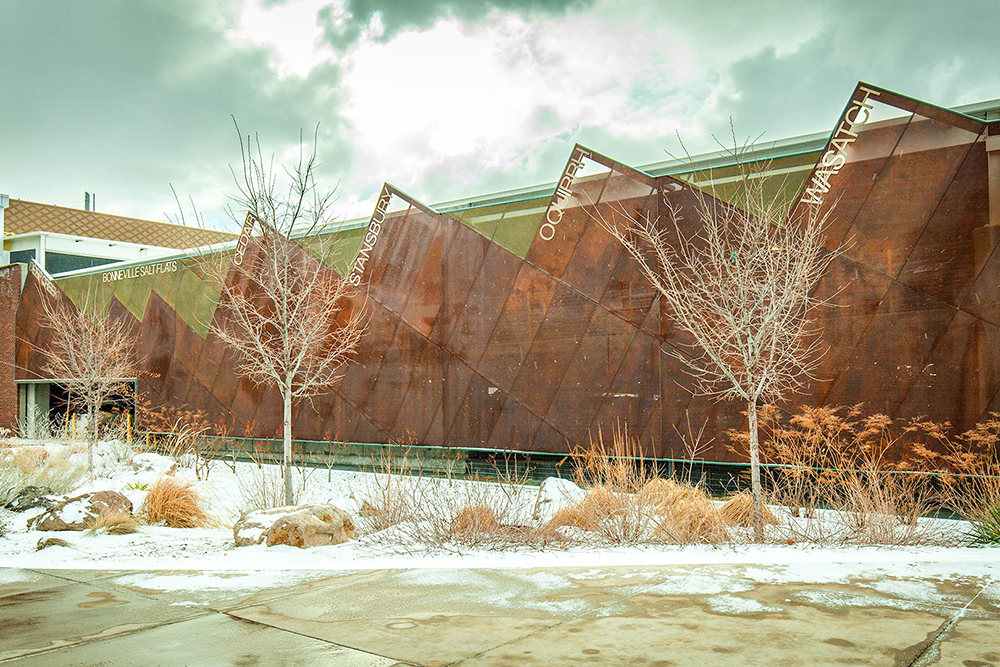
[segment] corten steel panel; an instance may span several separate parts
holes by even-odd
[[[293,433],[303,433],[316,434],[317,439],[332,440],[335,436],[334,432],[326,433],[326,424],[335,408],[336,402],[347,403],[331,390],[293,404],[292,413]]]
[[[493,429],[498,419],[504,402],[506,398],[506,394],[490,384],[488,380],[473,372],[470,378],[465,397],[446,438],[446,446],[454,448],[467,447],[487,447]]]
[[[220,369],[225,361],[225,368],[231,368],[231,353],[214,332],[209,332],[199,353],[194,360],[194,376],[197,381],[209,390],[214,386]]]
[[[451,240],[459,224],[446,216],[440,216],[435,232],[430,241],[422,263],[410,289],[403,314],[403,320],[424,337],[428,337],[433,328],[443,301],[444,258]],[[410,218],[417,216],[429,217],[427,213],[417,210],[411,213]]]
[[[939,338],[930,356],[910,388],[909,393],[899,409],[898,416],[902,418],[925,417],[938,421],[947,421],[953,424],[973,424],[982,417],[1000,384],[1000,328],[959,310],[944,334]]]
[[[460,223],[454,229],[453,236],[443,263],[442,272],[441,298],[442,302],[429,338],[438,345],[444,345],[448,340],[463,308],[490,245],[488,240]]]
[[[609,280],[600,302],[602,306],[634,325],[639,326],[645,318],[657,295],[656,290],[641,272],[640,265],[630,253],[622,252],[619,256],[616,267]]]
[[[977,135],[949,127],[932,120],[915,117],[910,122],[848,233],[851,244],[847,251],[849,256],[887,275],[896,276],[933,213]],[[937,132],[949,134],[947,147],[930,150]],[[961,133],[961,137],[953,137],[953,133]]]
[[[562,278],[564,282],[573,286],[595,301],[600,300],[606,289],[619,257],[625,251],[622,245],[613,237],[595,220],[588,220]],[[611,208],[603,203],[597,208],[606,209]],[[605,211],[606,216],[611,214]]]
[[[597,307],[594,312],[586,334],[579,343],[579,347],[545,416],[545,420],[577,443],[586,443],[590,426],[614,379],[637,331],[635,327],[603,308]]]
[[[172,395],[173,387],[168,387],[173,359],[175,319],[174,311],[157,294],[152,293],[148,301],[137,345],[137,357],[145,360],[145,368],[150,377],[149,384],[162,396]]]
[[[826,195],[824,211],[829,210],[827,237],[827,247],[832,250],[845,242],[848,232],[870,193],[909,122],[909,116],[901,119],[896,119],[866,125],[857,129],[858,138],[844,155],[846,163],[831,180],[835,194]],[[793,218],[802,212],[797,210]]]
[[[494,245],[490,245],[475,282],[468,295],[446,347],[472,367],[476,366],[486,347],[491,334],[523,261],[508,251]]]
[[[641,435],[653,413],[654,404],[660,401],[659,392],[660,383],[659,370],[659,342],[642,331],[635,335],[624,359],[590,428],[592,435],[600,430],[606,439],[620,424],[627,424],[632,435]],[[646,452],[657,444],[640,443]]]
[[[984,142],[977,142],[973,146],[909,256],[899,276],[901,282],[957,307],[973,284],[975,274],[974,229],[989,224],[987,162]]]
[[[234,352],[227,346],[221,346],[222,354],[211,385],[210,392],[226,410],[231,410],[233,400],[240,383],[240,379],[237,373],[238,361]],[[202,357],[206,356],[203,351]]]
[[[367,312],[369,317],[365,335],[361,338],[351,362],[347,366],[345,375],[336,388],[356,409],[364,407],[376,383],[385,354],[395,334],[399,319],[372,299],[368,301]]]
[[[384,432],[390,432],[395,423],[411,378],[427,340],[418,334],[405,323],[399,323],[392,341],[386,349],[376,383],[362,411],[372,424]]]
[[[252,434],[259,437],[270,437],[274,435],[273,428],[268,428],[269,424],[260,423],[257,419],[257,412],[265,393],[265,388],[254,384],[248,378],[236,376],[236,390],[228,409],[234,416],[237,423],[244,424],[248,422],[252,424]],[[278,420],[280,424],[281,403],[279,397],[278,400],[277,412],[279,416]]]
[[[536,333],[544,320],[547,309],[555,293],[557,283],[554,279],[527,263],[523,263],[492,332],[488,344],[477,365],[477,372],[505,391],[509,391],[520,367],[530,348]]]
[[[545,422],[541,422],[536,432],[529,451],[552,453],[568,453],[573,451],[578,446],[585,446],[590,443],[575,443],[571,441],[563,434]]]
[[[441,409],[444,440],[461,408],[470,383],[475,372],[455,356],[447,353],[442,358],[442,369],[443,373],[442,388],[442,404]]]
[[[197,362],[205,345],[205,340],[178,317],[176,321],[177,335],[176,333],[173,355],[176,363],[183,365],[192,376],[197,375]]]
[[[20,299],[22,266],[13,265],[0,269],[0,429],[16,430],[18,414],[18,395],[15,383],[15,367],[13,362],[16,357],[15,348],[18,303]]]
[[[365,266],[364,281],[369,294],[397,316],[402,313],[409,287],[413,283],[437,223],[424,215],[415,216],[413,229],[406,223],[415,208],[411,206],[407,210],[387,215],[375,246]]]
[[[833,405],[850,405],[863,402],[867,411],[895,415],[912,382],[922,370],[935,343],[951,322],[957,311],[946,304],[894,281],[885,298],[868,325],[848,363],[848,367],[840,375],[827,396],[827,403]]]
[[[822,343],[827,350],[814,374],[816,379],[810,380],[800,395],[789,398],[793,403],[820,404],[824,402],[829,391],[839,375],[847,366],[860,339],[885,296],[891,283],[889,278],[844,256],[834,259],[825,275],[821,278],[814,293],[815,298],[828,302],[830,306],[821,306],[814,312]]]
[[[745,457],[739,456],[730,450],[732,440],[727,434],[731,431],[747,431],[747,423],[745,415],[747,407],[743,402],[736,400],[718,401],[711,397],[703,396],[693,396],[688,406],[683,421],[676,426],[685,435],[688,418],[695,433],[705,425],[701,443],[706,447],[700,459],[710,461],[746,461]],[[671,452],[673,458],[685,458],[683,446],[675,431],[664,432],[664,438],[672,442],[663,449]]]
[[[280,438],[282,434],[283,412],[283,399],[276,387],[269,385],[259,387],[259,397],[256,401],[256,411],[252,413],[253,420],[256,424],[258,433],[263,436]],[[308,424],[301,424],[301,428],[297,430],[293,427],[293,434],[307,434],[315,432],[307,429]],[[238,403],[234,399],[234,406]]]
[[[666,458],[685,458],[684,444],[677,432],[687,435],[689,424],[696,434],[704,423],[691,420],[688,410],[693,398],[693,383],[677,356],[684,353],[665,344],[660,346],[659,367],[660,384],[659,389],[659,399],[660,420],[658,425],[661,441],[658,451]],[[657,427],[651,421],[646,430]]]
[[[580,340],[586,332],[596,304],[563,283],[559,283],[542,325],[538,330],[531,348],[519,371],[511,392],[524,405],[538,416],[545,415],[574,356]]]
[[[372,275],[369,285],[369,293],[393,313],[402,314],[407,301],[419,286],[415,283],[428,251],[437,235],[439,225],[438,216],[433,216],[415,207],[411,207],[404,221],[389,217],[379,239],[379,245],[385,244],[382,252],[372,258]]]
[[[221,425],[225,424],[232,428],[232,432],[237,435],[243,435],[243,424],[235,423],[230,414],[208,391],[201,383],[193,379],[189,386],[187,395],[182,404],[191,408],[204,410],[207,419],[217,432]]]
[[[432,445],[443,445],[444,432],[440,407],[442,403],[443,359],[446,353],[429,341],[425,341],[419,358],[415,362],[409,384],[393,429],[389,431],[404,442],[411,442]]]
[[[541,424],[541,420],[526,409],[512,396],[508,396],[504,404],[498,419],[492,431],[487,447],[496,450],[508,450],[527,451],[531,450],[535,434]]]
[[[963,301],[962,308],[976,316],[994,324],[1000,325],[1000,268],[1000,245],[995,244],[998,237],[996,226],[974,230],[981,240],[979,245],[985,245],[982,240],[988,239],[994,247],[968,294]]]
[[[587,222],[591,217],[586,208],[598,202],[610,172],[604,172],[596,175],[580,177],[574,180],[571,187],[573,196],[566,199],[563,205],[563,214],[560,221],[554,225],[552,238],[548,240],[542,237],[542,229],[536,234],[526,257],[529,262],[556,278],[561,278]]]

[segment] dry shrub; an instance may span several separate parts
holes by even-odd
[[[25,486],[35,486],[50,489],[52,493],[65,493],[73,489],[84,475],[84,468],[70,462],[66,451],[51,454],[39,447],[1,447],[0,452],[0,506],[7,505]]]
[[[545,530],[549,532],[554,532],[561,527],[568,527],[588,531],[594,531],[598,529],[599,525],[593,518],[585,515],[579,511],[577,507],[559,509],[546,524]]]
[[[660,507],[657,516],[657,527],[655,535],[658,541],[675,544],[694,544],[698,543],[719,544],[731,539],[720,511],[704,493],[678,497],[676,502],[669,506]]]
[[[563,526],[588,531],[597,540],[618,544],[682,544],[703,543],[718,544],[730,539],[718,511],[703,490],[691,484],[657,477],[656,471],[642,459],[638,441],[629,436],[627,426],[614,428],[610,446],[605,444],[602,431],[588,449],[575,451],[573,455],[577,465],[577,481],[582,484],[592,482],[595,486],[576,507],[561,510],[555,514],[546,527],[550,533]]]
[[[140,525],[138,520],[132,515],[119,512],[109,512],[98,515],[94,520],[88,522],[87,527],[95,532],[103,532],[114,535],[122,535],[135,533]]]
[[[170,527],[183,528],[203,527],[211,524],[208,516],[200,506],[197,494],[191,483],[164,476],[151,486],[140,509],[140,515],[148,524],[162,523]]]
[[[496,462],[496,482],[457,481],[448,473],[441,477],[428,477],[419,459],[411,458],[407,450],[395,457],[385,454],[373,464],[376,470],[363,501],[359,524],[370,543],[398,548],[419,546],[427,548],[452,550],[465,548],[502,549],[524,546],[539,548],[564,542],[564,537],[539,529],[531,519],[535,491],[526,483],[527,470],[515,474],[506,462],[502,469]]]
[[[482,505],[463,507],[451,522],[450,531],[454,534],[483,533],[494,534],[500,531],[501,527],[500,521],[493,509]]]
[[[742,527],[753,527],[753,506],[754,502],[753,495],[749,492],[741,492],[732,496],[720,509],[720,514],[727,525]],[[779,521],[767,506],[763,507],[764,524],[777,525]]]

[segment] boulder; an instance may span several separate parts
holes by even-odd
[[[53,493],[50,488],[30,485],[23,488],[4,506],[12,512],[20,512],[35,508],[42,507],[49,510],[57,501],[46,497]]]
[[[250,511],[243,513],[233,527],[234,540],[237,547],[250,546],[263,543],[266,539],[266,531],[280,518],[299,509],[294,507],[281,507]]]
[[[244,514],[234,526],[234,539],[237,547],[265,543],[269,546],[284,544],[301,548],[338,544],[357,538],[353,521],[347,513],[332,505],[301,505],[252,511]]]
[[[173,458],[153,453],[147,452],[134,455],[131,460],[131,465],[134,471],[138,473],[151,472],[157,475],[173,475],[176,471],[176,464]]]
[[[308,505],[295,512],[281,517],[268,529],[266,543],[268,547],[281,544],[303,548],[340,544],[357,537],[354,524],[350,516],[344,511],[332,505]]]
[[[85,530],[100,516],[108,514],[131,515],[133,507],[131,501],[123,495],[114,491],[105,490],[79,495],[56,503],[46,512],[29,520],[28,528],[44,531]]]
[[[539,487],[536,497],[533,512],[533,519],[543,523],[550,520],[561,511],[575,506],[582,502],[588,492],[569,480],[554,477],[550,477],[545,479]]]

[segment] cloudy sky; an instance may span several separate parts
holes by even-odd
[[[22,199],[82,208],[84,191],[96,192],[99,210],[163,221],[176,210],[169,183],[185,198],[192,197],[211,224],[219,224],[240,149],[230,114],[280,159],[293,156],[301,127],[309,135],[318,123],[323,182],[339,185],[338,209],[345,218],[367,215],[384,180],[429,203],[556,180],[575,141],[637,166],[664,159],[680,134],[692,152],[713,149],[712,132],[724,133],[731,117],[740,132],[772,139],[830,129],[858,79],[945,106],[1000,98],[998,8],[996,1],[820,2],[785,0],[666,2],[659,0],[92,0],[0,0],[0,192]]]

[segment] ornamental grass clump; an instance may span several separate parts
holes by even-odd
[[[95,533],[104,533],[114,535],[121,535],[132,534],[138,531],[139,522],[134,515],[118,512],[108,512],[100,514],[91,521],[87,522],[87,528]]]
[[[208,526],[212,523],[204,510],[200,507],[198,495],[191,483],[170,477],[164,476],[151,486],[140,509],[139,515],[147,524],[161,524],[176,528],[191,528]]]
[[[582,486],[592,486],[581,502],[572,507],[559,510],[547,524],[546,531],[572,535],[578,541],[595,541],[616,544],[687,544],[700,543],[719,544],[728,540],[729,535],[718,509],[703,490],[692,484],[658,477],[656,469],[644,460],[637,440],[629,436],[627,425],[613,428],[610,446],[606,443],[600,430],[590,447],[574,452],[577,482]]]

